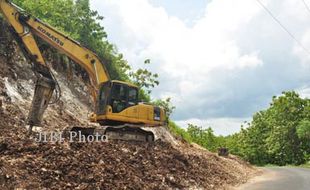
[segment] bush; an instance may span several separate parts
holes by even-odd
[[[181,128],[182,127],[177,126],[176,123],[172,122],[174,121],[169,121],[168,123],[168,127],[171,133],[178,137],[179,137],[186,141],[190,143],[191,142],[192,142],[190,135],[188,134],[186,130]]]

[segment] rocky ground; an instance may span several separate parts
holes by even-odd
[[[0,33],[0,159],[0,189],[101,189],[223,189],[229,186],[239,184],[244,182],[257,172],[257,170],[234,156],[220,157],[201,148],[196,145],[190,145],[175,139],[166,128],[156,129],[157,136],[161,138],[154,143],[146,143],[117,141],[85,143],[70,142],[66,141],[62,143],[36,143],[33,136],[27,136],[26,124],[27,116],[31,101],[35,79],[30,66],[19,52],[7,31],[3,30]],[[60,102],[50,106],[46,112],[43,123],[43,131],[61,131],[67,127],[93,125],[87,122],[87,114],[90,109],[87,103],[88,95],[85,86],[77,75],[73,83],[68,83],[64,73],[55,73],[61,86],[63,95]]]

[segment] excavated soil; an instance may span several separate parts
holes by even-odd
[[[196,145],[190,145],[173,138],[165,128],[159,129],[161,139],[153,143],[125,142],[119,141],[78,143],[66,141],[62,143],[41,143],[35,142],[34,137],[27,135],[26,124],[27,116],[31,101],[31,97],[33,93],[34,79],[30,66],[19,52],[7,31],[0,32],[0,153],[0,189],[223,189],[229,186],[239,184],[244,182],[258,171],[235,156],[220,157],[201,148]],[[74,84],[69,84],[64,74],[55,73],[64,92],[60,102],[49,107],[46,112],[43,123],[42,131],[61,131],[67,127],[92,125],[86,120],[89,108],[86,103],[88,98],[85,86],[79,77],[75,77]],[[80,101],[84,97],[85,102]]]
[[[227,158],[221,158],[204,150],[199,150],[189,145],[183,144],[183,151],[179,150],[168,143],[160,140],[150,144],[118,141],[108,142],[79,143],[75,142],[53,143],[37,143],[26,135],[27,133],[26,129],[20,126],[24,126],[23,114],[12,107],[8,106],[5,111],[1,111],[1,119],[0,124],[1,130],[0,139],[0,185],[1,189],[13,189],[17,188],[30,189],[40,189],[44,188],[51,189],[93,189],[97,188],[104,189],[178,189],[191,188],[214,189],[223,188],[228,184],[232,185],[241,183],[246,181],[253,171],[250,166],[233,157]]]

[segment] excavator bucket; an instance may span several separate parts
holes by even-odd
[[[52,80],[48,78],[44,77],[41,77],[37,79],[37,80],[35,88],[34,97],[33,97],[31,109],[28,116],[28,123],[30,127],[35,126],[39,126],[41,123],[43,116],[44,112],[46,109],[49,103],[55,88],[55,82]]]

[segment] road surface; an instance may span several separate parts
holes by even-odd
[[[242,185],[235,189],[238,190],[310,190],[310,169],[308,168],[281,167],[272,167],[270,168],[263,168],[264,173],[260,176],[254,178],[247,183]]]

